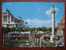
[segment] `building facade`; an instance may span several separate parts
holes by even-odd
[[[7,12],[2,12],[2,21],[3,33],[3,43],[4,47],[8,46],[8,42],[9,44],[8,40],[9,36],[8,38],[8,32],[12,32],[16,30],[13,28],[16,28],[24,25],[24,21],[17,18],[8,10],[5,11]],[[7,32],[7,30],[8,30],[8,31]]]
[[[14,17],[12,13],[8,10],[5,11],[7,12],[3,12],[2,15],[2,27],[9,27],[10,28],[22,26],[24,23],[24,21],[17,19],[19,18]]]
[[[56,34],[56,38],[57,36],[56,40],[55,45],[56,43],[56,47],[64,47],[64,33],[65,21],[65,17],[63,17],[61,21],[57,27]]]
[[[65,18],[64,16],[59,24],[58,23],[57,30],[57,35],[59,35],[59,36],[64,34],[64,30],[65,22]]]

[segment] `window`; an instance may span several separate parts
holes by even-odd
[[[7,22],[7,16],[4,16],[4,20],[3,18],[4,22]]]
[[[14,17],[11,17],[11,21],[13,22],[15,20]]]

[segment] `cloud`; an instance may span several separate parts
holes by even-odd
[[[35,19],[26,19],[26,20],[28,24],[28,26],[35,27],[50,27],[51,25],[51,20],[47,20]]]

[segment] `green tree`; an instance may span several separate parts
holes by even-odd
[[[49,29],[48,27],[48,31],[51,32],[52,30],[51,26]]]
[[[10,32],[10,28],[6,27],[2,27],[3,32],[6,33]]]

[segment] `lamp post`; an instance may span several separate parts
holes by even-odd
[[[50,42],[53,43],[54,42],[53,37],[54,39],[55,27],[55,15],[56,11],[55,10],[55,6],[53,2],[51,13],[52,21],[52,33],[50,38]]]

